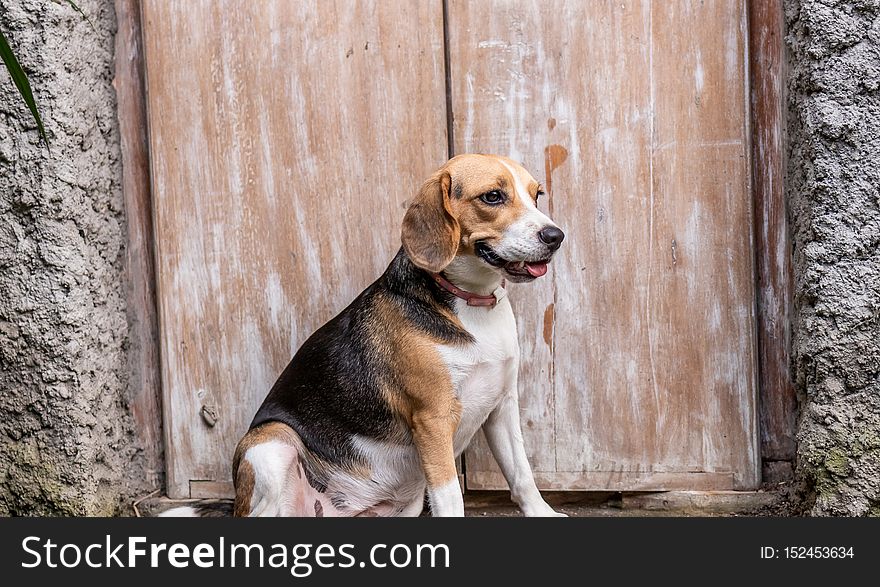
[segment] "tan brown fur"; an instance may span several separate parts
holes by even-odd
[[[235,498],[233,508],[233,516],[238,517],[247,517],[250,511],[255,482],[255,474],[251,464],[244,460],[235,470],[234,476]]]
[[[461,417],[461,406],[454,392],[451,379],[437,349],[438,341],[417,330],[399,317],[390,302],[380,301],[376,307],[377,314],[376,327],[373,335],[393,362],[402,385],[398,388],[384,390],[385,399],[390,407],[409,428],[420,456],[429,486],[433,487],[448,482],[456,476],[453,448],[453,436]],[[450,318],[459,321],[450,313]]]
[[[500,240],[505,230],[526,211],[515,190],[516,178],[528,191],[535,202],[541,185],[517,163],[505,157],[469,154],[453,158],[423,184],[404,218],[402,233],[403,247],[415,264],[429,271],[440,272],[457,254],[472,254],[474,242],[483,240],[492,245]],[[481,202],[480,195],[495,190],[502,190],[507,196],[506,206],[492,206]],[[503,163],[507,163],[520,177],[515,177]]]
[[[439,271],[449,263],[456,254],[460,237],[459,225],[451,208],[451,179],[449,173],[442,169],[430,177],[422,186],[407,211],[402,226],[402,243],[407,253],[416,265],[435,272]]]

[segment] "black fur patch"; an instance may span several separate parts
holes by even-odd
[[[337,492],[330,495],[331,502],[334,507],[339,510],[346,510],[348,506],[348,501],[345,495]]]
[[[193,506],[197,517],[231,517],[233,514],[233,502],[229,501],[215,501],[217,502],[203,503]]]
[[[302,468],[305,474],[307,481],[311,487],[315,489],[318,493],[322,493],[326,492],[327,488],[326,484],[317,477],[311,470],[307,465],[303,464]]]
[[[381,389],[397,385],[395,372],[386,354],[376,348],[371,334],[375,324],[377,303],[381,300],[392,307],[403,321],[437,340],[447,343],[465,343],[474,339],[441,311],[453,309],[454,296],[438,286],[428,274],[414,265],[401,248],[383,275],[365,290],[343,311],[320,328],[303,344],[277,380],[251,423],[251,429],[269,421],[279,421],[294,429],[313,456],[333,465],[349,465],[360,461],[351,437],[358,435],[379,440],[393,438],[400,425],[384,399]],[[327,487],[304,461],[303,469],[311,485],[323,493]]]

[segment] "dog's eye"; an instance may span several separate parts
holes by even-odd
[[[542,189],[538,189],[535,195],[536,202],[541,196],[545,195],[545,193]]]
[[[484,203],[491,205],[498,205],[504,202],[504,194],[499,190],[492,190],[494,191],[487,192],[481,195],[480,198]]]

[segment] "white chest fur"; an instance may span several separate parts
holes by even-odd
[[[451,375],[454,390],[462,406],[462,416],[454,438],[454,448],[456,456],[462,453],[477,431],[508,390],[515,387],[519,356],[519,350],[515,320],[508,300],[504,299],[492,308],[467,306],[463,300],[456,300],[456,310],[465,328],[475,340],[466,345],[443,345],[437,348]],[[415,445],[401,445],[355,436],[355,445],[370,465],[371,475],[369,482],[350,476],[340,476],[335,484],[352,499],[358,498],[364,508],[381,501],[395,502],[402,506],[421,496],[425,482]]]
[[[452,378],[453,387],[462,407],[462,416],[454,441],[456,455],[460,454],[506,392],[515,385],[518,366],[519,352],[515,321],[509,301],[505,298],[492,308],[468,306],[463,300],[456,300],[458,316],[465,328],[474,338],[474,342],[466,345],[443,345],[439,350]]]

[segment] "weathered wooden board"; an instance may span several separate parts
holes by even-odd
[[[768,460],[793,460],[796,451],[795,430],[797,399],[790,373],[790,334],[792,294],[791,245],[789,240],[783,184],[785,111],[783,98],[785,78],[784,69],[784,26],[783,9],[780,0],[749,0],[751,83],[751,105],[753,148],[752,166],[756,217],[755,222],[760,380],[760,420],[762,457]]]
[[[146,111],[144,92],[144,65],[139,2],[135,0],[116,0],[115,5],[118,27],[116,38],[115,73],[114,86],[116,90],[123,173],[122,178],[127,230],[126,265],[129,336],[129,399],[139,445],[143,448],[145,477],[152,487],[161,488],[165,469],[163,451],[160,391],[159,338],[156,304],[156,290]]]
[[[567,240],[552,269],[552,281],[513,289],[522,342],[521,398],[525,440],[540,483],[546,488],[603,489],[749,488],[757,485],[759,464],[756,427],[754,274],[749,160],[745,7],[743,1],[605,2],[471,2],[449,1],[449,37],[455,151],[501,152],[522,161],[549,187],[551,216],[567,230]],[[483,442],[466,455],[468,487],[491,489],[504,486]]]
[[[178,497],[201,496],[228,491],[232,450],[274,380],[305,337],[342,308],[384,269],[399,245],[399,228],[406,203],[425,176],[445,160],[447,148],[441,4],[415,1],[335,2],[147,0],[143,2],[162,351],[162,374],[169,497]],[[203,406],[217,415],[213,428],[201,414]]]
[[[559,35],[556,18],[543,19],[543,4],[523,2],[495,2],[477,3],[452,0],[448,5],[448,24],[454,153],[479,152],[507,155],[521,162],[541,182],[545,175],[545,146],[551,145],[551,135],[561,131],[550,114],[557,96],[556,92],[542,92],[542,85],[552,76],[558,54],[545,54],[541,38]],[[518,323],[522,360],[519,378],[522,425],[531,464],[535,471],[556,471],[554,451],[556,427],[553,387],[554,365],[553,361],[555,294],[552,278],[546,277],[527,285],[510,285],[511,298]],[[474,449],[466,454],[465,467],[468,486],[475,489],[475,473],[497,469],[481,434]],[[545,189],[551,196],[539,202],[539,207],[554,217],[553,200],[556,185],[545,181]],[[554,148],[553,156],[555,163],[564,156]],[[547,150],[547,166],[552,153]]]

